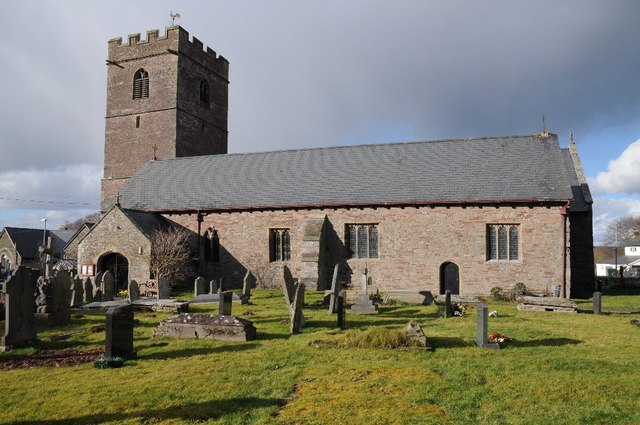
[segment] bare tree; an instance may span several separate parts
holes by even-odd
[[[160,229],[155,231],[151,238],[151,245],[150,266],[151,272],[156,279],[162,277],[167,279],[172,283],[186,281],[194,276],[194,270],[192,260],[193,255],[189,244],[190,232],[184,228],[170,227],[171,228]]]
[[[620,247],[626,246],[630,243],[632,239],[637,238],[637,234],[640,230],[640,217],[628,216],[624,216],[610,223],[607,229],[605,237],[605,242],[610,246],[616,246]]]
[[[99,212],[93,212],[82,217],[72,222],[66,221],[60,226],[59,230],[77,230],[81,228],[85,223],[95,223],[99,220],[101,216]]]

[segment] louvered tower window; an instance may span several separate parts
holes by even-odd
[[[148,73],[143,69],[139,69],[136,73],[134,77],[133,90],[133,99],[149,98],[149,78]]]

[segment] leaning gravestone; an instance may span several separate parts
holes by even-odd
[[[490,343],[488,340],[488,309],[486,304],[480,303],[477,307],[477,330],[476,345],[483,348],[500,349],[499,344],[495,343]]]
[[[84,291],[83,304],[87,304],[92,302],[94,301],[93,296],[93,289],[94,287],[90,277],[86,277],[83,283]]]
[[[197,296],[205,293],[206,280],[202,277],[200,276],[195,279],[194,286],[194,297],[198,297]]]
[[[70,323],[70,313],[65,279],[60,279],[56,276],[46,277],[42,277],[38,278],[37,285],[36,307],[34,317],[35,322],[37,326],[51,327],[64,324]]]
[[[333,314],[337,312],[337,300],[339,289],[337,280],[339,267],[339,264],[335,264],[333,275],[332,277],[331,290],[329,302],[329,312]]]
[[[249,269],[247,271],[243,280],[243,295],[248,303],[249,298],[250,300],[251,294],[251,290],[256,284],[256,280],[254,276]]]
[[[221,291],[219,288],[218,293],[218,315],[229,315],[229,317],[232,313],[233,291]]]
[[[298,283],[295,289],[294,300],[292,304],[290,326],[290,334],[294,335],[299,333],[301,328],[304,324],[303,312],[302,311],[303,307],[305,286],[304,283]]]
[[[160,277],[158,280],[158,295],[157,293],[158,299],[169,299],[171,290],[169,280],[165,278]]]
[[[73,285],[71,301],[71,307],[79,307],[83,304],[84,296],[84,287],[82,282],[80,278],[76,276],[73,280]]]
[[[290,270],[289,270],[288,266],[284,265],[283,270],[281,285],[283,290],[286,303],[290,307],[293,302],[295,294],[295,282]]]
[[[128,296],[130,301],[134,301],[139,300],[141,296],[140,291],[140,287],[136,280],[131,280],[128,286]]]
[[[135,357],[136,353],[133,349],[133,337],[134,315],[132,307],[128,305],[126,306],[120,306],[108,309],[106,313],[105,332],[106,336],[105,343],[105,358],[120,357]]]
[[[98,272],[95,277],[94,282],[93,295],[94,301],[101,302],[103,301],[104,290],[103,285],[103,277],[105,272]]]
[[[115,286],[114,277],[111,271],[107,270],[103,276],[103,301],[113,301],[115,294]]]
[[[3,292],[5,299],[5,332],[0,341],[0,351],[5,351],[12,348],[30,344],[37,341],[37,332],[35,327],[34,314],[34,294],[38,275],[37,271],[20,266],[14,272],[4,284]]]

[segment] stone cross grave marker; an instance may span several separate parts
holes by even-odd
[[[251,290],[256,284],[256,280],[254,276],[249,269],[247,271],[243,280],[243,295],[248,299],[250,298],[251,294]]]
[[[195,279],[194,284],[194,298],[198,296],[198,295],[205,294],[205,291],[206,281],[203,277],[199,276]]]
[[[488,340],[488,309],[486,304],[481,303],[477,305],[477,330],[476,345],[483,348],[500,349],[499,344],[495,343],[490,343]]]
[[[337,299],[340,288],[338,286],[337,278],[338,276],[339,264],[336,264],[333,272],[331,286],[331,291],[329,303],[329,312],[333,314],[337,312]]]
[[[133,310],[130,305],[125,306],[121,306],[108,309],[106,313],[105,334],[106,334],[105,345],[105,358],[120,357],[135,357],[135,352],[133,349],[133,338],[134,316]]]
[[[342,290],[338,292],[337,300],[337,304],[336,308],[337,312],[337,327],[341,330],[346,330],[345,315],[345,307],[346,291]]]
[[[295,288],[294,299],[292,304],[290,326],[290,334],[294,335],[299,333],[301,328],[304,324],[303,311],[304,295],[305,287],[304,283],[298,283]]]
[[[232,291],[221,291],[221,289],[218,289],[218,315],[231,315],[232,311],[233,293]]]
[[[171,290],[170,285],[170,283],[168,279],[161,277],[159,277],[157,283],[158,291],[157,295],[158,299],[169,299]]]
[[[83,303],[86,304],[90,303],[94,301],[93,296],[93,289],[94,287],[90,277],[86,277],[83,283],[84,289],[84,294]]]
[[[84,287],[82,281],[77,275],[73,280],[73,287],[72,294],[71,307],[79,307],[83,304],[84,296]]]
[[[115,289],[114,276],[108,269],[103,276],[103,301],[113,301],[115,294]]]
[[[600,315],[602,314],[601,309],[601,293],[599,292],[594,292],[593,295],[593,314],[596,315]]]
[[[37,333],[34,318],[34,309],[35,305],[34,296],[38,275],[37,271],[19,266],[4,284],[5,304],[5,330],[4,334],[0,340],[0,351],[5,351],[12,348],[30,344],[37,341]]]
[[[139,300],[141,296],[140,290],[140,286],[136,280],[131,280],[128,286],[128,296],[130,301],[132,301]]]

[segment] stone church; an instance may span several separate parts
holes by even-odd
[[[520,281],[533,291],[552,293],[556,287],[575,298],[589,294],[593,287],[592,200],[573,139],[562,149],[556,135],[546,131],[533,135],[348,146],[239,154],[227,154],[228,61],[179,26],[172,26],[162,35],[156,30],[148,32],[145,41],[137,34],[109,41],[104,175],[102,182],[102,218],[78,244],[78,264],[82,276],[109,269],[115,272],[122,287],[131,278],[140,283],[150,279],[151,235],[160,229],[177,226],[189,229],[196,272],[208,280],[223,277],[229,286],[239,287],[248,268],[264,283],[272,282],[286,264],[309,289],[327,289],[336,264],[341,282],[357,287],[365,268],[378,290],[427,290],[433,293],[488,294],[493,286],[509,289]]]

